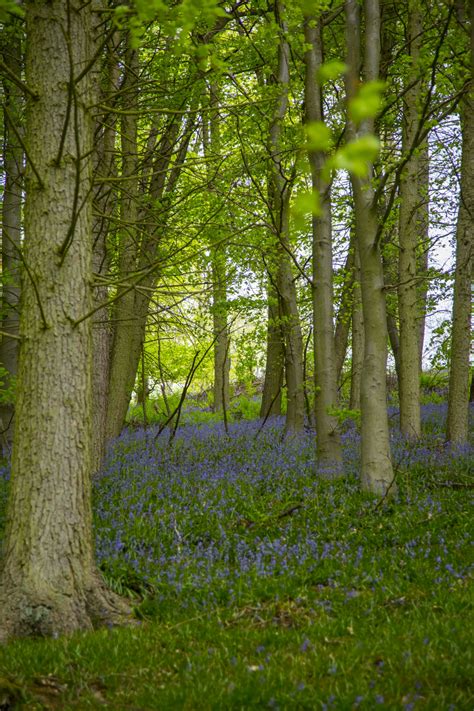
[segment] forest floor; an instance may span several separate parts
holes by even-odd
[[[157,436],[156,428],[127,430],[116,442],[93,486],[97,555],[104,578],[118,592],[132,597],[139,625],[124,629],[104,629],[59,640],[17,641],[0,650],[0,709],[186,709],[474,709],[473,659],[472,568],[473,448],[454,449],[443,444],[445,405],[423,407],[423,440],[415,445],[404,442],[394,426],[391,438],[399,492],[392,500],[380,502],[358,490],[359,435],[351,422],[343,426],[344,479],[329,481],[317,477],[313,432],[282,442],[282,421],[269,421],[261,431],[259,421],[235,421],[226,432],[223,424],[184,425],[170,443],[167,430]],[[0,538],[8,484],[8,469],[0,471]]]

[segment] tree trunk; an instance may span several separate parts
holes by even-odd
[[[303,371],[303,341],[299,317],[293,273],[289,256],[284,248],[288,243],[285,238],[288,233],[288,201],[281,211],[285,222],[285,226],[280,234],[280,238],[285,241],[279,245],[279,258],[277,278],[277,283],[281,304],[284,337],[285,355],[285,369],[287,393],[287,409],[285,425],[285,434],[292,434],[302,431],[304,426],[304,394]]]
[[[419,106],[422,86],[419,76],[419,64],[421,40],[423,31],[421,10],[415,1],[408,2],[408,25],[407,36],[411,65],[407,79],[408,85],[404,94],[404,103],[402,133],[402,145],[403,153],[412,153],[403,170],[400,181],[399,240],[398,300],[400,369],[399,374],[400,426],[402,434],[415,440],[421,436],[419,342],[420,328],[419,324],[420,312],[418,307],[419,291],[417,280],[418,253],[420,240],[420,218],[424,219],[424,204],[427,196],[420,194],[420,177],[422,170],[419,153],[415,148],[420,125]]]
[[[4,186],[2,210],[2,279],[1,324],[0,363],[5,370],[3,388],[10,393],[0,407],[1,448],[5,454],[10,452],[13,435],[13,418],[14,414],[13,395],[13,383],[17,373],[20,294],[20,282],[21,214],[23,158],[23,149],[15,132],[21,128],[22,98],[21,90],[4,76],[3,85],[5,99],[4,110]],[[2,51],[4,64],[17,76],[21,77],[22,67],[21,28],[16,20],[3,27],[2,33]]]
[[[422,372],[427,308],[428,284],[429,250],[430,245],[429,230],[429,152],[428,141],[424,140],[420,146],[418,159],[419,167],[418,182],[419,202],[417,207],[419,236],[417,260],[417,273],[420,279],[418,287],[418,307],[417,311],[418,321],[419,371]]]
[[[230,357],[229,353],[230,343],[226,301],[227,297],[226,280],[226,262],[224,248],[216,245],[212,259],[213,311],[213,331],[215,340],[214,351],[214,412],[228,411],[230,399],[229,387],[230,365]]]
[[[285,368],[287,392],[287,409],[285,429],[286,434],[302,431],[304,424],[303,344],[298,308],[296,289],[290,255],[289,201],[290,197],[291,181],[285,174],[281,150],[282,126],[288,103],[289,73],[289,46],[286,38],[287,28],[283,17],[284,11],[283,4],[277,0],[275,7],[275,18],[279,29],[278,64],[275,80],[280,90],[276,100],[269,135],[270,173],[270,191],[273,223],[277,242],[277,260],[276,285],[280,301],[285,347]]]
[[[139,242],[138,207],[138,182],[139,178],[138,155],[138,119],[137,115],[139,63],[137,50],[131,46],[131,39],[128,33],[126,38],[127,46],[124,58],[124,78],[121,86],[124,104],[124,111],[121,118],[122,180],[122,192],[120,204],[122,228],[120,237],[119,278],[128,284],[134,278],[136,271],[136,255]],[[135,289],[125,289],[113,308],[113,320],[114,324],[108,390],[108,400],[106,430],[106,440],[108,441],[118,436],[124,424],[135,380],[142,344],[142,335],[146,322],[146,315],[138,314],[135,305]]]
[[[462,152],[459,207],[456,231],[456,261],[453,306],[447,427],[446,436],[448,441],[460,444],[468,441],[469,392],[469,380],[470,372],[469,361],[471,342],[471,294],[473,270],[474,220],[474,95],[473,88],[474,62],[474,9],[471,2],[470,32],[471,44],[471,77],[470,84],[461,102]]]
[[[268,311],[266,357],[265,373],[260,416],[264,418],[281,415],[281,406],[284,369],[284,338],[281,326],[281,321],[279,309],[279,299],[270,280],[267,289]]]
[[[388,422],[386,380],[387,340],[387,329],[383,271],[378,235],[378,225],[374,191],[371,178],[372,167],[368,165],[368,176],[364,178],[351,174],[355,207],[356,238],[358,243],[361,269],[361,290],[364,326],[364,361],[361,385],[361,446],[362,466],[361,477],[363,489],[382,496],[394,491]],[[377,79],[380,54],[380,12],[378,0],[365,0],[365,36],[364,79],[368,81]],[[360,42],[358,8],[356,0],[346,0],[346,30],[349,69],[346,75],[346,89],[349,102],[355,94],[359,76],[358,69],[360,62]],[[362,123],[358,133],[352,121],[348,118],[347,131],[348,137],[353,140],[359,135],[370,133],[374,131],[374,121],[369,119]]]
[[[95,623],[127,611],[102,586],[94,564],[91,501],[91,319],[75,324],[90,309],[91,243],[91,121],[86,108],[90,103],[89,77],[85,77],[77,84],[74,79],[90,61],[91,5],[69,5],[58,0],[26,2],[27,34],[26,80],[39,97],[28,101],[26,122],[26,142],[28,146],[27,197],[25,209],[25,261],[29,270],[23,274],[19,381],[10,495],[8,506],[0,596],[1,617],[0,640],[13,636],[53,635],[91,628]]]
[[[352,229],[349,246],[344,269],[344,278],[341,295],[340,303],[337,315],[334,339],[335,341],[336,382],[340,383],[347,351],[349,335],[351,326],[352,302],[352,297],[354,286],[354,264],[355,242],[355,234]]]
[[[112,329],[109,306],[105,306],[109,297],[109,288],[105,280],[109,274],[110,262],[108,244],[110,233],[110,219],[114,212],[117,194],[109,179],[116,175],[115,154],[116,129],[113,115],[99,117],[96,123],[94,135],[95,150],[93,206],[93,272],[95,281],[93,288],[93,307],[103,306],[93,314],[93,368],[92,373],[93,405],[92,409],[93,441],[92,472],[98,471],[105,456],[106,448],[106,434],[112,338]],[[108,42],[103,69],[99,65],[95,78],[98,90],[101,82],[99,99],[107,105],[118,88],[118,66],[115,48],[119,33]],[[98,10],[102,9],[102,0],[97,0]],[[97,14],[99,23],[103,21],[102,14]]]
[[[214,360],[214,382],[213,389],[214,411],[219,412],[227,411],[230,399],[229,388],[230,362],[230,339],[227,310],[227,265],[225,244],[218,244],[222,238],[225,226],[215,228],[210,226],[211,259],[213,336],[215,340],[213,352]],[[209,102],[209,126],[204,119],[203,134],[204,153],[206,160],[209,202],[209,212],[216,215],[220,213],[220,206],[216,203],[220,199],[216,192],[216,182],[219,178],[217,165],[220,161],[219,95],[217,82],[210,85]]]
[[[350,402],[349,406],[351,410],[361,410],[361,384],[364,354],[364,327],[361,296],[361,287],[360,260],[356,243],[354,258],[354,280],[352,314],[352,349]]]
[[[338,405],[334,329],[332,241],[330,186],[322,177],[326,157],[323,151],[309,151],[308,156],[311,169],[313,190],[320,196],[321,214],[312,218],[313,243],[312,247],[313,269],[313,322],[314,346],[315,414],[318,467],[328,475],[340,475],[342,458],[337,419],[331,413]],[[322,25],[313,18],[305,18],[305,41],[308,47],[305,56],[305,87],[306,121],[311,122],[322,122],[324,118],[321,87],[317,82],[317,73],[323,63],[322,42]]]
[[[400,347],[399,332],[397,326],[396,316],[393,311],[387,308],[387,326],[390,346],[391,348],[394,361],[397,383],[400,383]]]

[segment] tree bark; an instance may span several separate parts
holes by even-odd
[[[422,171],[421,155],[415,146],[420,129],[420,100],[422,88],[419,63],[421,42],[423,27],[421,10],[416,2],[410,1],[408,5],[408,22],[407,39],[411,64],[407,79],[407,86],[404,96],[402,135],[402,146],[403,154],[411,152],[400,179],[398,300],[399,326],[399,351],[400,365],[399,374],[400,428],[403,435],[412,439],[418,439],[421,434],[420,395],[420,311],[418,307],[419,291],[417,280],[418,254],[420,243],[420,237],[425,231],[420,223],[425,219],[424,206],[427,196],[420,193],[420,178]]]
[[[138,219],[139,172],[138,159],[138,92],[139,62],[137,50],[131,46],[131,37],[127,32],[124,62],[124,77],[121,88],[124,112],[121,116],[121,140],[122,162],[121,178],[122,192],[120,203],[122,230],[121,228],[119,251],[119,278],[128,285],[136,273],[136,255],[140,239]],[[106,429],[106,440],[109,441],[119,435],[124,423],[134,385],[142,344],[141,335],[146,323],[146,315],[138,314],[135,305],[135,289],[123,289],[123,293],[115,303],[113,311],[113,335],[109,375]]]
[[[11,392],[17,372],[19,341],[20,273],[21,227],[23,168],[23,149],[16,133],[22,127],[22,94],[17,85],[3,76],[4,102],[4,186],[2,208],[2,281],[0,362],[5,371],[3,388],[10,393],[9,399],[1,404],[0,413],[1,447],[6,455],[10,452],[13,435],[14,406]],[[17,76],[21,77],[23,60],[21,42],[21,28],[16,20],[3,27],[1,36],[3,60],[6,66]]]
[[[260,416],[264,418],[281,415],[282,390],[284,373],[284,336],[282,331],[278,296],[269,279],[267,290],[268,311],[266,355],[266,363]]]
[[[310,150],[308,154],[311,171],[313,189],[320,197],[320,215],[312,217],[313,240],[312,247],[313,269],[313,287],[312,291],[313,311],[315,402],[316,446],[317,450],[318,468],[327,475],[340,475],[342,458],[337,419],[331,413],[338,405],[334,328],[334,308],[333,285],[331,205],[330,200],[330,184],[323,179],[323,171],[326,159],[324,152]],[[308,47],[305,56],[305,89],[306,121],[311,122],[322,122],[324,118],[323,113],[323,100],[321,88],[317,81],[317,73],[323,63],[322,40],[322,25],[313,16],[305,19],[305,41]]]
[[[212,227],[210,236],[211,248],[212,306],[213,332],[215,341],[213,350],[214,364],[214,380],[213,389],[214,411],[219,412],[227,411],[230,400],[229,386],[230,366],[230,338],[227,309],[227,265],[225,244],[218,244],[223,235],[224,225],[220,230]],[[217,198],[215,181],[219,178],[217,165],[220,160],[219,97],[218,85],[214,83],[210,85],[209,98],[209,126],[205,125],[203,132],[204,151],[206,159],[209,201],[209,212],[214,213],[220,213],[219,207],[216,203]]]
[[[334,334],[335,344],[336,382],[340,383],[346,356],[351,325],[352,303],[352,297],[354,286],[354,264],[355,242],[355,234],[352,229],[349,246],[344,268],[344,278],[340,302],[336,320],[335,335]]]
[[[109,275],[110,264],[109,245],[111,222],[118,196],[109,178],[116,176],[115,156],[116,122],[114,114],[100,116],[97,120],[94,133],[94,143],[96,147],[94,154],[93,231],[93,306],[97,309],[93,315],[92,335],[93,339],[93,405],[92,409],[93,425],[93,451],[92,472],[98,471],[105,456],[106,448],[106,434],[112,342],[113,331],[111,321],[110,307],[106,305],[109,297],[109,287],[106,281]],[[113,103],[113,98],[118,88],[118,65],[115,46],[118,41],[118,32],[109,42],[105,50],[103,66],[98,66],[94,79],[97,85],[98,98],[104,104]],[[98,12],[96,16],[99,28],[103,20],[101,0],[97,0],[96,4]]]
[[[52,0],[48,3],[30,0],[26,3],[27,35],[26,81],[39,98],[27,101],[26,142],[28,146],[27,195],[25,210],[25,271],[23,276],[19,381],[10,495],[8,505],[0,595],[1,622],[0,640],[13,636],[56,635],[90,628],[99,621],[118,618],[128,610],[103,588],[94,564],[91,501],[91,319],[75,324],[90,309],[91,245],[91,120],[87,108],[91,101],[88,75],[76,83],[74,79],[90,62],[91,6]]]
[[[281,150],[282,126],[288,103],[289,71],[289,46],[286,38],[287,28],[284,19],[284,5],[277,0],[275,7],[275,18],[279,30],[278,63],[275,81],[280,91],[277,97],[269,133],[270,175],[270,191],[272,210],[272,218],[277,244],[277,260],[276,283],[280,303],[285,346],[285,368],[287,392],[287,410],[285,428],[286,434],[302,431],[304,424],[303,348],[303,342],[299,317],[296,289],[290,254],[291,247],[290,242],[289,207],[291,181],[285,174]]]
[[[374,190],[372,182],[372,166],[368,166],[368,174],[366,178],[351,174],[355,208],[356,238],[358,243],[361,269],[361,290],[364,326],[364,360],[361,385],[361,481],[364,489],[381,496],[394,492],[387,409],[386,374],[387,346],[387,327],[383,272],[378,235],[378,224]],[[349,102],[355,94],[359,79],[360,51],[360,27],[357,0],[346,0],[346,31],[349,70],[346,74],[346,91]],[[365,0],[365,35],[364,78],[367,82],[378,78],[380,52],[380,10],[378,0]],[[365,120],[357,130],[350,117],[347,124],[347,136],[353,140],[358,136],[374,132],[374,119]]]
[[[362,307],[360,282],[361,284],[360,260],[356,243],[354,258],[354,281],[352,311],[352,348],[350,402],[349,406],[351,410],[361,410],[361,383],[363,367],[364,353],[364,325]]]
[[[456,231],[456,260],[453,305],[447,427],[446,434],[447,440],[460,445],[468,441],[470,355],[471,339],[471,295],[473,270],[474,220],[474,89],[473,85],[474,65],[474,9],[471,2],[470,31],[470,82],[460,106],[462,137],[462,145],[460,197]],[[460,10],[461,18],[464,13]]]

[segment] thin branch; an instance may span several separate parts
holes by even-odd
[[[6,331],[0,330],[0,335],[13,339],[20,341],[22,340],[22,337],[15,334],[9,333]]]
[[[8,66],[4,61],[0,59],[0,70],[4,72],[10,79],[14,83],[24,92],[28,94],[32,98],[35,100],[39,100],[39,94],[35,92],[26,85]]]
[[[8,107],[4,105],[4,110],[9,122],[9,124],[13,131],[22,148],[29,163],[38,181],[40,189],[44,189],[44,183],[40,176],[38,171],[35,166],[32,160],[28,150],[18,130],[13,121]]]
[[[49,325],[46,319],[45,313],[42,305],[38,287],[30,269],[19,246],[16,243],[10,236],[5,228],[3,230],[3,236],[7,238],[7,239],[17,252],[20,259],[31,281],[33,288],[34,289],[44,328],[48,330]]]

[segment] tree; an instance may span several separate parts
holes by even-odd
[[[323,177],[326,159],[324,149],[309,149],[308,154],[312,177],[312,188],[319,197],[319,215],[314,215],[312,221],[313,243],[312,247],[313,267],[312,296],[313,310],[315,396],[315,415],[318,464],[322,471],[334,475],[340,472],[341,458],[341,450],[336,418],[331,412],[337,405],[337,384],[335,343],[333,322],[334,318],[331,205],[330,194],[330,184]],[[321,129],[324,120],[322,88],[318,81],[318,74],[323,63],[322,38],[322,21],[313,17],[305,17],[305,39],[308,48],[305,54],[305,93],[306,119],[309,123],[309,128]]]
[[[402,136],[403,152],[409,156],[400,178],[399,239],[398,303],[399,321],[399,377],[400,427],[403,434],[411,438],[418,438],[421,434],[420,403],[420,323],[423,311],[419,308],[420,292],[417,279],[420,247],[425,248],[427,223],[426,206],[428,195],[424,194],[427,156],[426,140],[421,146],[417,145],[423,126],[423,114],[422,110],[423,86],[420,76],[420,54],[423,34],[422,13],[418,3],[409,1],[408,6],[408,21],[407,40],[411,65],[407,76],[404,97]]]
[[[374,188],[372,182],[372,167],[368,161],[366,174],[351,172],[355,212],[355,227],[360,261],[362,306],[364,326],[364,357],[361,384],[361,422],[362,484],[365,489],[383,496],[394,489],[388,425],[386,388],[387,330],[383,272],[380,250],[379,228]],[[346,88],[349,104],[347,130],[348,138],[353,141],[373,134],[374,126],[373,116],[360,116],[360,121],[356,122],[354,107],[351,103],[356,97],[359,81],[360,49],[360,24],[357,1],[346,0],[346,30],[349,68],[346,74]],[[378,0],[365,0],[365,29],[364,78],[366,82],[374,82],[378,80],[380,53],[380,10]]]
[[[229,406],[230,341],[230,337],[227,310],[227,291],[226,246],[223,241],[225,228],[219,219],[220,215],[225,208],[222,204],[216,204],[216,187],[215,183],[219,180],[221,171],[221,146],[219,110],[219,87],[217,82],[212,82],[209,88],[209,120],[203,115],[203,132],[204,154],[206,158],[208,190],[209,195],[208,210],[213,217],[216,224],[210,227],[213,333],[215,341],[213,351],[214,361],[213,405],[216,412],[226,412]]]
[[[284,336],[282,332],[278,297],[271,278],[268,282],[267,291],[268,312],[267,321],[267,335],[265,369],[260,416],[264,418],[281,414],[281,406],[284,371]]]
[[[117,173],[115,150],[117,117],[113,111],[105,110],[103,114],[98,114],[94,125],[93,188],[93,281],[92,300],[94,309],[92,333],[93,341],[93,371],[92,378],[93,400],[92,414],[93,422],[93,455],[92,472],[98,471],[104,458],[106,449],[106,432],[112,337],[113,332],[110,317],[108,273],[110,269],[110,245],[112,231],[111,222],[117,201],[117,193],[113,180]],[[119,71],[117,51],[121,33],[115,31],[108,40],[100,62],[96,62],[94,69],[93,84],[97,94],[97,102],[106,106],[113,102],[119,82]],[[97,11],[96,15],[98,26],[103,22],[102,1],[97,0]],[[100,40],[101,34],[97,30],[93,33]]]
[[[274,109],[269,130],[268,152],[270,157],[269,166],[269,190],[272,212],[271,216],[276,243],[277,260],[276,275],[276,287],[280,301],[281,315],[281,325],[284,336],[285,369],[287,392],[287,412],[285,429],[287,433],[299,432],[303,427],[304,421],[303,355],[303,344],[295,284],[291,259],[289,210],[291,189],[293,178],[286,173],[283,157],[282,127],[288,104],[289,76],[289,47],[285,17],[285,9],[283,3],[276,1],[275,8],[275,20],[279,36],[277,60],[277,70],[273,76],[277,89]]]
[[[460,184],[460,197],[456,231],[456,260],[453,307],[447,427],[447,440],[457,443],[468,442],[469,379],[470,373],[469,361],[471,341],[471,296],[473,271],[474,217],[474,97],[473,86],[474,64],[474,10],[471,2],[470,6],[471,14],[466,18],[464,3],[460,0],[457,4],[458,17],[470,38],[470,62],[466,67],[467,81],[460,107],[462,135],[462,154]]]
[[[24,273],[20,325],[21,338],[18,392],[11,483],[0,586],[1,640],[14,636],[55,635],[93,627],[98,622],[119,617],[128,609],[104,588],[94,564],[91,501],[91,319],[81,320],[90,308],[90,289],[92,249],[91,178],[92,121],[89,110],[90,100],[91,36],[92,6],[73,2],[29,0],[25,5],[27,34],[26,79],[29,92],[26,120],[27,169],[26,182]]]

